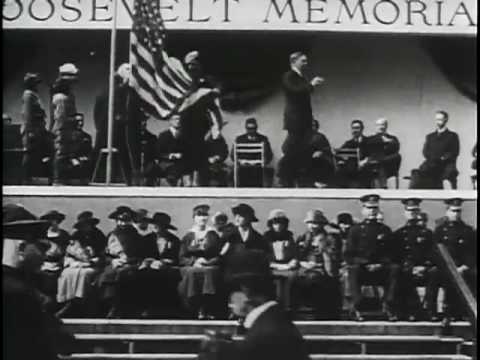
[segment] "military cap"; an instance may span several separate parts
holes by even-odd
[[[155,212],[152,218],[147,218],[148,222],[159,226],[163,228],[174,230],[178,230],[175,226],[171,225],[171,218],[168,214],[161,212]]]
[[[25,75],[23,80],[25,85],[27,85],[38,84],[42,82],[38,73],[35,73],[27,72]]]
[[[192,51],[188,53],[187,53],[184,59],[184,63],[187,64],[189,64],[193,62],[194,61],[198,60],[200,56],[199,52],[195,50],[196,51]]]
[[[353,223],[353,218],[351,214],[346,212],[342,212],[337,215],[337,224],[347,224],[352,225]]]
[[[325,216],[322,210],[314,209],[316,210],[310,210],[308,211],[305,219],[304,218],[304,223],[313,223],[324,224],[328,224],[328,220]]]
[[[73,63],[65,63],[59,67],[59,71],[60,77],[65,78],[75,78],[78,76],[79,70]]]
[[[252,117],[248,118],[247,118],[245,122],[245,126],[247,127],[251,127],[252,125],[256,128],[258,125],[257,126],[257,122],[256,118]]]
[[[422,201],[421,199],[417,198],[408,198],[406,199],[402,199],[401,202],[405,207],[406,210],[415,210],[420,208],[420,204]]]
[[[130,207],[126,206],[118,206],[116,210],[109,215],[110,220],[111,219],[122,220],[132,220],[134,215],[134,212]]]
[[[367,207],[378,207],[379,205],[380,196],[376,194],[369,194],[361,197],[360,200],[366,208]]]
[[[217,212],[213,215],[212,220],[213,224],[218,225],[222,225],[226,224],[228,220],[228,215],[223,212]]]
[[[62,213],[56,210],[52,210],[48,212],[40,217],[41,220],[48,220],[46,221],[56,220],[60,223],[61,222],[65,219],[65,214]]]
[[[210,206],[206,204],[199,204],[193,208],[193,216],[208,216],[210,208]]]
[[[258,218],[255,216],[255,212],[253,208],[249,205],[244,203],[241,203],[232,208],[232,213],[235,215],[239,215],[248,218],[253,222],[257,222]]]
[[[93,226],[97,225],[100,221],[99,219],[94,217],[92,211],[82,211],[77,217],[77,221],[73,226],[73,227],[78,229],[81,225],[88,223],[92,224]]]
[[[48,221],[39,219],[21,205],[13,204],[5,204],[2,209],[3,221],[2,225],[3,231],[3,238],[20,239],[34,241],[45,236],[47,230],[50,225]]]
[[[135,222],[139,222],[143,220],[148,218],[148,210],[144,209],[137,209],[135,212],[134,216],[134,220]]]
[[[446,200],[445,199],[445,203],[448,207],[449,208],[455,210],[461,209],[462,205],[462,204],[464,200],[460,198],[451,198]]]

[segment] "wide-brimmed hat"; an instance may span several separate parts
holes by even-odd
[[[324,225],[329,223],[328,219],[325,216],[322,210],[316,209],[308,211],[304,220],[304,223],[315,223],[319,224]]]
[[[109,219],[122,220],[133,220],[134,214],[134,212],[130,207],[126,206],[118,206],[116,210],[109,215]]]
[[[3,220],[2,224],[3,232],[3,238],[21,239],[35,241],[45,237],[47,229],[51,225],[48,221],[39,219],[29,211],[20,205],[14,204],[7,204],[2,206]]]
[[[159,226],[163,228],[174,230],[178,230],[175,226],[171,225],[171,218],[168,214],[161,212],[158,212],[154,213],[153,217],[148,219],[148,222]]]
[[[86,224],[90,224],[94,226],[98,224],[100,221],[99,219],[94,217],[92,211],[82,211],[77,217],[77,222],[72,226],[75,228],[79,228],[81,225]]]
[[[65,63],[59,67],[59,74],[61,78],[68,79],[75,79],[77,78],[79,73],[79,69],[72,63]]]
[[[61,222],[65,219],[65,214],[62,213],[56,210],[52,210],[48,212],[40,217],[41,220],[48,220],[46,221],[56,220],[60,223]]]
[[[255,222],[259,221],[257,220],[259,219],[255,216],[255,212],[254,210],[251,206],[247,204],[242,203],[237,205],[232,208],[232,213],[235,215],[239,215],[246,218],[250,219],[250,221]]]

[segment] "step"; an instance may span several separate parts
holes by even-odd
[[[120,320],[98,319],[64,319],[64,325],[74,334],[89,333],[105,333],[165,334],[203,334],[206,329],[222,330],[234,333],[237,325],[236,321],[225,321],[221,320],[211,321],[187,320]],[[442,335],[442,325],[438,322],[404,322],[370,321],[361,322],[349,321],[296,321],[295,323],[302,334],[321,335],[341,335],[345,334],[356,335]],[[470,322],[453,322],[451,335],[467,338],[473,338],[473,332]]]
[[[311,360],[471,360],[471,357],[463,355],[425,355],[421,354],[407,355],[343,355],[321,354],[310,355]],[[88,354],[84,354],[76,354],[69,356],[63,357],[60,359],[71,360],[192,360],[197,359],[197,354]]]
[[[310,353],[355,354],[363,353],[382,354],[404,354],[410,352],[442,354],[455,354],[460,352],[460,347],[464,340],[460,337],[444,337],[433,335],[420,336],[390,335],[303,335]],[[204,336],[200,334],[130,334],[76,334],[77,344],[76,352],[91,352],[114,353],[122,352],[131,353],[182,353],[197,352]],[[242,341],[243,337],[235,336],[233,340]]]

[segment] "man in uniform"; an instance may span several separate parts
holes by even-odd
[[[387,180],[391,177],[397,175],[400,167],[401,159],[401,155],[399,154],[400,146],[398,138],[392,135],[387,132],[388,127],[388,123],[385,118],[381,118],[376,121],[376,133],[368,138],[368,156],[369,156],[373,174],[373,187],[378,188],[387,188]]]
[[[350,311],[357,321],[362,321],[363,317],[358,310],[358,306],[362,298],[361,293],[361,285],[368,283],[380,284],[384,287],[383,310],[390,321],[397,320],[394,303],[400,266],[394,262],[396,254],[396,247],[389,227],[377,221],[377,214],[379,210],[379,195],[372,194],[361,197],[363,221],[351,227],[344,252],[344,258],[346,263],[347,293],[351,296]]]
[[[250,144],[255,144],[262,143],[264,152],[263,155],[265,167],[272,162],[273,154],[268,137],[258,132],[258,127],[257,120],[252,117],[246,119],[245,124],[246,133],[236,137],[235,144],[239,145]],[[241,186],[250,187],[263,187],[263,183],[266,179],[262,179],[262,173],[263,171],[260,166],[251,164],[250,161],[254,160],[258,160],[258,156],[251,154],[242,154],[241,158],[237,160],[239,169],[238,178]],[[234,152],[235,150],[233,146],[231,153],[231,158],[234,162],[235,157]]]
[[[459,273],[460,273],[476,296],[476,280],[477,272],[476,268],[477,264],[476,251],[476,231],[462,220],[461,216],[463,199],[457,198],[452,198],[445,201],[447,207],[446,218],[441,224],[437,226],[434,232],[434,241],[438,243],[444,244],[452,257]],[[445,305],[444,312],[447,319],[451,317],[455,319],[459,319],[463,317],[462,307],[458,299],[458,296],[452,286],[447,283],[446,288]]]
[[[425,188],[442,189],[444,180],[449,181],[452,188],[456,190],[456,185],[458,173],[456,165],[457,158],[459,154],[460,147],[458,134],[452,131],[447,128],[448,118],[448,113],[444,111],[437,111],[435,115],[436,127],[435,131],[427,135],[423,149],[423,153],[425,160],[421,165],[419,169],[419,175],[421,180],[421,184],[411,186],[415,188]]]
[[[416,291],[416,287],[426,285],[426,292],[424,304],[426,310],[426,314],[429,320],[436,321],[436,306],[438,291],[436,286],[439,271],[434,262],[434,252],[433,233],[423,223],[421,219],[420,199],[416,198],[408,198],[401,201],[405,209],[404,213],[407,221],[406,224],[394,232],[393,236],[394,240],[398,245],[400,250],[398,254],[401,265],[401,274],[399,284],[399,301],[401,301],[402,313],[407,317],[409,321],[415,321],[421,314],[421,307],[420,300]]]
[[[199,359],[204,360],[216,359],[223,360],[263,360],[267,359],[284,360],[309,360],[308,350],[301,334],[282,307],[275,301],[275,293],[272,276],[269,267],[269,260],[263,252],[256,250],[244,250],[232,257],[232,274],[228,279],[230,291],[230,302],[229,306],[234,314],[243,319],[243,327],[246,333],[243,341],[234,342],[228,339],[228,335],[212,331],[207,334],[208,338],[203,342]]]
[[[2,358],[8,360],[28,360],[33,359],[56,360],[59,353],[67,354],[73,342],[73,337],[61,328],[61,322],[46,312],[42,307],[38,291],[31,283],[32,275],[40,271],[48,244],[40,240],[46,236],[46,231],[49,225],[47,221],[40,220],[23,207],[11,204],[3,205],[3,251],[2,258],[3,300],[3,345]]]

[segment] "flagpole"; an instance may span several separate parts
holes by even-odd
[[[108,102],[108,124],[107,147],[108,151],[107,155],[106,170],[106,185],[110,185],[112,178],[112,171],[113,149],[113,132],[114,110],[114,93],[115,89],[114,85],[115,69],[116,42],[117,24],[117,0],[113,0],[113,17],[111,34],[110,53],[109,93]]]

